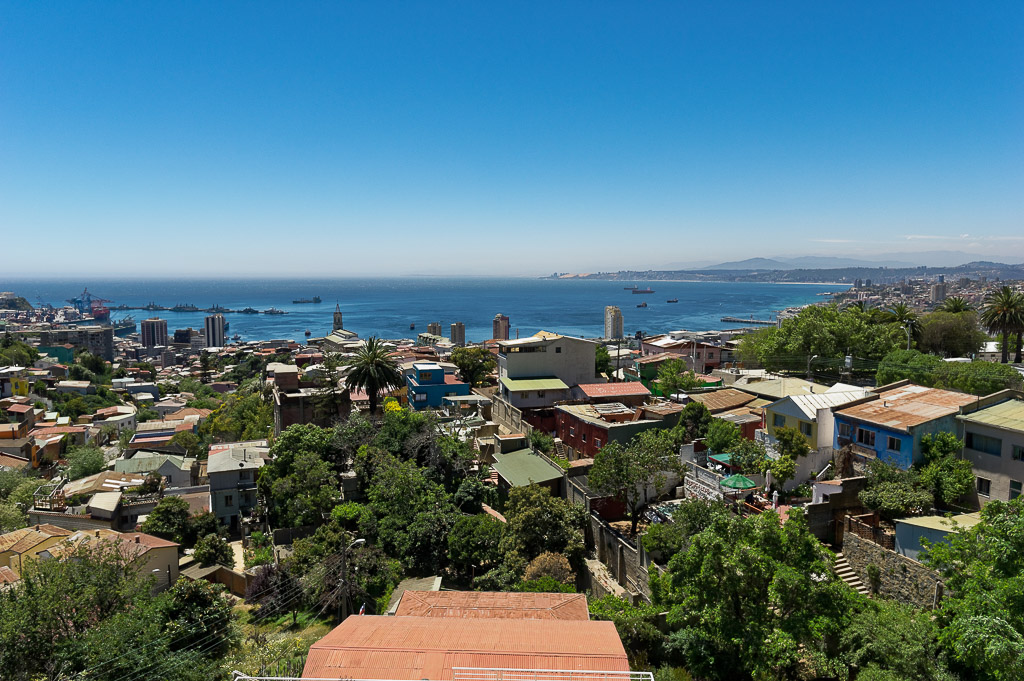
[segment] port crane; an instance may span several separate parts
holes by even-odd
[[[65,300],[75,307],[80,313],[91,315],[96,319],[109,317],[109,310],[103,305],[113,301],[94,296],[85,288],[80,296],[70,299]]]

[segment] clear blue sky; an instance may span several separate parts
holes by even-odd
[[[340,275],[423,273],[529,274],[650,267],[787,254],[857,255],[952,249],[1022,262],[1024,253],[1024,2],[928,2],[592,2],[572,3],[420,2],[0,2],[0,249],[6,274],[85,273]]]

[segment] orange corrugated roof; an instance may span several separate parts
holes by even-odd
[[[624,396],[651,395],[649,389],[639,382],[621,382],[619,383],[603,383],[581,384],[577,386],[587,397],[605,397]]]
[[[754,395],[732,388],[727,388],[706,393],[691,394],[689,398],[701,402],[713,413],[734,409],[753,401],[756,397]]]
[[[410,591],[403,592],[395,615],[402,616],[472,618],[569,620],[588,621],[589,615],[586,598],[583,594],[445,591]]]
[[[452,667],[629,671],[628,660],[613,623],[604,621],[481,619],[418,617],[352,616],[311,647],[303,673],[306,678],[337,678],[419,680],[445,681],[452,678]]]
[[[839,415],[882,426],[902,430],[942,417],[958,413],[961,407],[976,402],[979,398],[968,394],[910,384],[906,384],[887,389],[875,390],[880,396],[876,399],[835,411]]]

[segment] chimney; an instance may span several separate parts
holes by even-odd
[[[98,530],[95,531],[95,535],[98,539],[100,536],[100,531]]]
[[[38,523],[35,527],[35,530],[38,531],[40,530],[40,526]]]
[[[138,544],[140,543],[140,536],[137,534],[136,533],[135,539],[135,543]]]

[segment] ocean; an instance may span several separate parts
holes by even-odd
[[[617,304],[623,312],[625,334],[732,328],[742,324],[721,322],[722,316],[767,319],[780,309],[824,300],[818,293],[847,290],[847,285],[703,282],[564,280],[516,278],[463,277],[459,278],[411,277],[403,278],[161,280],[0,280],[0,290],[11,290],[38,306],[41,301],[60,306],[87,287],[92,295],[111,300],[108,306],[157,304],[170,307],[180,304],[193,304],[203,309],[216,305],[238,310],[249,307],[261,310],[275,307],[288,313],[283,315],[226,314],[230,335],[239,334],[245,340],[284,338],[302,341],[307,328],[315,338],[330,332],[336,303],[341,305],[345,327],[363,337],[410,338],[427,330],[427,323],[440,321],[446,337],[449,323],[463,321],[468,342],[492,338],[492,318],[499,312],[510,316],[511,335],[528,336],[542,329],[569,335],[596,337],[603,335],[604,307]],[[202,330],[205,312],[112,311],[112,319],[131,314],[137,322],[154,315],[168,320],[169,330],[190,327]],[[635,295],[623,287],[633,284],[656,291],[649,295]],[[321,304],[292,304],[293,300],[321,296]],[[646,300],[648,308],[635,307]]]

